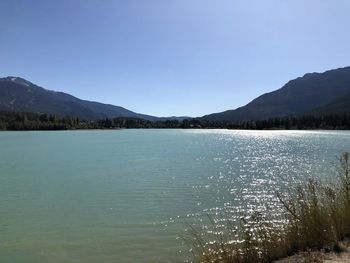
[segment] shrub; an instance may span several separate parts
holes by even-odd
[[[259,213],[254,213],[250,216],[243,216],[237,221],[228,219],[224,228],[216,221],[209,218],[211,223],[211,231],[191,227],[190,236],[190,242],[195,262],[210,263],[266,263],[292,254],[301,251],[307,251],[321,249],[340,251],[338,242],[350,234],[350,170],[349,163],[350,155],[346,152],[340,156],[338,174],[333,185],[325,185],[315,179],[309,179],[305,184],[296,186],[287,197],[277,192],[278,198],[284,210],[282,215],[285,223],[281,226],[276,227]]]

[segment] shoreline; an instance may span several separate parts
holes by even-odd
[[[183,128],[179,127],[173,128],[165,127],[167,128],[162,128],[152,127],[148,128],[144,127],[136,128],[128,128],[124,127],[120,128],[115,127],[117,128],[89,128],[61,129],[0,129],[0,132],[10,132],[37,131],[91,131],[89,130],[96,131],[103,131],[126,130],[217,130],[240,131],[350,131],[350,129],[244,129],[238,128],[240,129],[222,128],[212,127],[198,128],[192,127],[194,128]]]
[[[342,251],[338,252],[331,252],[333,251],[326,252],[323,250],[306,251],[297,253],[297,254],[284,258],[272,262],[275,263],[300,263],[304,262],[311,263],[345,263],[350,262],[350,244],[349,240],[345,240],[347,241],[342,241],[341,244]]]
[[[326,262],[321,259],[327,256],[331,262],[350,262],[349,242],[350,232],[350,153],[345,151],[338,159],[339,165],[334,175],[333,184],[327,184],[318,178],[311,178],[294,186],[286,193],[277,191],[276,196],[279,201],[282,210],[280,216],[284,223],[280,226],[275,226],[266,215],[254,210],[251,214],[242,215],[235,223],[230,223],[230,217],[224,218],[229,223],[222,225],[218,219],[212,219],[212,226],[207,230],[197,229],[192,226],[189,239],[194,253],[195,262],[206,263],[218,262],[223,263],[235,262],[258,263],[268,263],[272,262],[281,263],[303,262],[312,263]],[[346,253],[340,255],[346,258],[346,261],[337,261],[335,256],[339,256],[341,251]],[[210,233],[219,233],[214,235]]]

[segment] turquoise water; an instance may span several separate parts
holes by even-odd
[[[248,209],[270,210],[274,202],[268,202],[276,190],[288,189],[289,185],[311,176],[319,176],[329,180],[336,167],[336,158],[342,151],[350,151],[350,132],[312,131],[238,131],[216,130],[116,130],[112,131],[9,132],[0,132],[0,262],[50,263],[55,262],[182,262],[188,249],[178,237],[185,235],[186,222],[209,213],[218,213],[228,208],[241,210]]]

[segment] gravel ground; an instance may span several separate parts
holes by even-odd
[[[296,255],[283,259],[274,262],[277,263],[350,263],[350,241],[345,242],[341,243],[341,247],[345,250],[344,251],[340,253],[336,253],[332,252],[331,253],[327,253],[320,251],[318,251],[302,252]]]

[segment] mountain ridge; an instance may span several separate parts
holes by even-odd
[[[232,122],[254,120],[260,120],[279,117],[298,116],[305,114],[317,115],[331,113],[337,114],[346,112],[350,112],[350,67],[344,67],[326,71],[321,73],[307,73],[302,76],[289,81],[279,89],[260,95],[244,106],[222,112],[207,115],[197,118],[209,121],[230,121]],[[158,117],[134,112],[120,106],[93,101],[83,100],[67,93],[46,89],[35,84],[21,77],[9,76],[0,79],[0,111],[44,113],[65,116],[78,117],[82,119],[91,120],[122,117],[129,118],[136,118],[154,121],[176,120],[180,121],[191,118],[186,116]]]
[[[67,116],[78,117],[83,119],[92,120],[107,118],[123,117],[130,118],[138,118],[152,121],[165,120],[181,120],[188,117],[182,116],[178,117],[174,116],[170,117],[158,117],[134,112],[123,107],[110,104],[101,103],[96,101],[83,100],[72,95],[64,92],[50,90],[39,86],[21,77],[9,76],[8,77],[0,78],[0,111],[21,112],[28,112],[39,113],[56,114],[62,116]]]
[[[232,121],[255,120],[259,120],[277,117],[284,117],[303,113],[319,107],[325,106],[330,103],[338,97],[345,96],[350,90],[350,67],[344,67],[330,70],[320,73],[307,73],[300,77],[289,81],[279,89],[260,95],[244,106],[235,109],[207,115],[200,118],[213,121]]]

